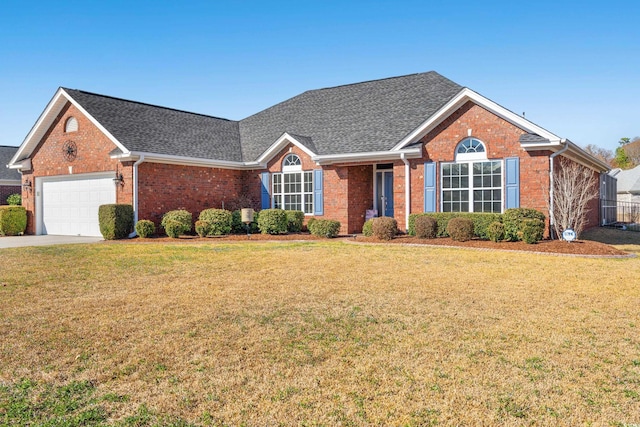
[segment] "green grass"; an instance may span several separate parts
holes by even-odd
[[[457,249],[348,244],[339,242],[260,243],[144,244],[119,243],[0,250],[3,266],[0,279],[0,425],[64,426],[383,425],[407,426],[462,425],[630,425],[640,422],[640,311],[639,259],[599,259]]]

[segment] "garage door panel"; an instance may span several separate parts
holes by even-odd
[[[78,175],[68,178],[42,182],[42,233],[47,234],[93,236],[101,236],[98,221],[98,210],[100,205],[104,204],[115,203],[115,188],[111,176],[106,177],[83,177]]]

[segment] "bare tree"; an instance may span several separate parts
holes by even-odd
[[[600,147],[594,144],[590,144],[586,146],[583,149],[593,156],[597,158],[610,165],[611,165],[614,159],[614,155],[613,151]]]
[[[587,222],[587,216],[590,211],[589,202],[598,197],[599,182],[596,175],[592,170],[565,158],[559,158],[554,172],[553,193],[553,227],[557,236],[561,236],[564,230],[571,228],[579,235],[583,230]]]
[[[634,137],[628,144],[624,145],[624,149],[633,167],[640,164],[640,137]]]

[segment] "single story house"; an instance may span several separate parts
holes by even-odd
[[[136,218],[159,222],[165,212],[182,207],[197,215],[203,208],[279,208],[303,211],[306,216],[340,220],[343,233],[360,233],[367,213],[395,217],[400,229],[406,229],[410,212],[500,212],[513,207],[535,208],[547,213],[555,156],[561,156],[592,170],[595,176],[608,172],[608,166],[575,145],[481,95],[434,72],[428,72],[308,91],[238,121],[198,114],[71,89],[59,88],[9,163],[10,168],[22,171],[23,203],[28,211],[28,233],[43,234],[99,235],[96,210],[101,203],[132,203]],[[594,202],[588,225],[599,225],[598,200]]]
[[[16,170],[5,167],[15,155],[19,147],[7,146],[0,146],[0,205],[7,204],[7,198],[9,195],[21,193],[21,178],[20,173]]]
[[[609,174],[617,179],[617,196],[616,200],[619,202],[627,202],[640,203],[640,165],[628,170],[624,170],[617,168],[610,171]]]

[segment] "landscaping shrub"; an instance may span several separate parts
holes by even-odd
[[[207,221],[201,220],[199,220],[195,222],[195,230],[199,237],[206,237],[210,235],[212,235],[211,232],[212,227],[210,223]]]
[[[415,236],[419,238],[433,239],[433,238],[437,237],[437,222],[434,218],[427,216],[422,215],[415,218]]]
[[[201,211],[199,215],[199,220],[208,223],[208,229],[207,236],[215,235],[216,236],[229,234],[232,229],[232,212],[224,209],[209,208]]]
[[[537,219],[545,222],[545,215],[535,209],[521,208],[515,208],[513,209],[507,209],[503,215],[503,223],[505,227],[505,240],[512,241],[517,241],[521,239],[521,234],[523,222],[526,219]]]
[[[374,236],[382,240],[390,240],[394,238],[398,231],[397,226],[397,222],[395,218],[387,217],[382,216],[374,219],[372,228]]]
[[[374,218],[371,218],[365,222],[363,226],[362,233],[364,236],[369,237],[373,235],[373,224]]]
[[[184,223],[171,219],[165,221],[163,220],[165,232],[169,237],[174,238],[178,238],[186,232]]]
[[[317,220],[315,217],[312,217],[307,221],[306,228],[310,232],[311,224]]]
[[[138,236],[142,238],[147,238],[155,234],[156,228],[154,222],[149,220],[139,220],[135,226],[135,230]]]
[[[545,224],[543,220],[536,218],[527,218],[522,220],[521,224],[521,228],[519,232],[519,236],[522,241],[529,244],[533,244],[537,243],[542,240],[545,228]]]
[[[235,234],[242,234],[247,233],[247,229],[245,223],[242,222],[241,210],[234,210],[232,213],[232,219],[231,232]],[[253,222],[249,224],[249,232],[253,234],[259,232],[258,222],[259,211],[254,211]]]
[[[302,231],[302,228],[304,220],[304,212],[291,210],[289,211],[285,211],[286,213],[288,225],[288,232],[298,232]]]
[[[487,234],[490,241],[497,242],[504,240],[504,225],[500,222],[495,221],[490,224],[487,228]]]
[[[99,206],[98,214],[100,231],[104,239],[107,240],[122,239],[128,237],[133,228],[133,206],[128,204],[107,204]]]
[[[415,219],[422,216],[427,216],[435,219],[437,223],[437,237],[448,237],[447,228],[448,222],[454,218],[462,217],[471,219],[474,224],[474,235],[481,239],[489,239],[487,232],[488,225],[494,222],[502,222],[502,215],[497,213],[475,213],[449,212],[441,213],[419,213],[409,215],[408,235],[416,235],[415,226]]]
[[[474,226],[473,221],[469,218],[461,217],[457,217],[449,220],[447,226],[447,232],[451,238],[453,240],[462,242],[467,241],[472,239],[474,235]]]
[[[309,230],[313,235],[330,238],[336,237],[338,235],[341,225],[339,221],[324,219],[317,219],[314,221],[309,223],[308,226]]]
[[[286,212],[281,209],[266,209],[261,211],[258,220],[258,226],[262,234],[287,234],[288,222]]]
[[[177,237],[190,231],[192,227],[192,214],[186,210],[181,209],[170,211],[164,214],[162,218],[161,225],[169,237]],[[171,227],[171,232],[166,228]]]
[[[11,206],[0,206],[0,235],[13,236],[23,234],[26,228],[27,222],[26,207],[10,205]]]
[[[7,197],[6,201],[8,204],[9,205],[17,206],[21,205],[21,200],[22,202],[21,195],[16,193],[14,194],[12,194]]]

